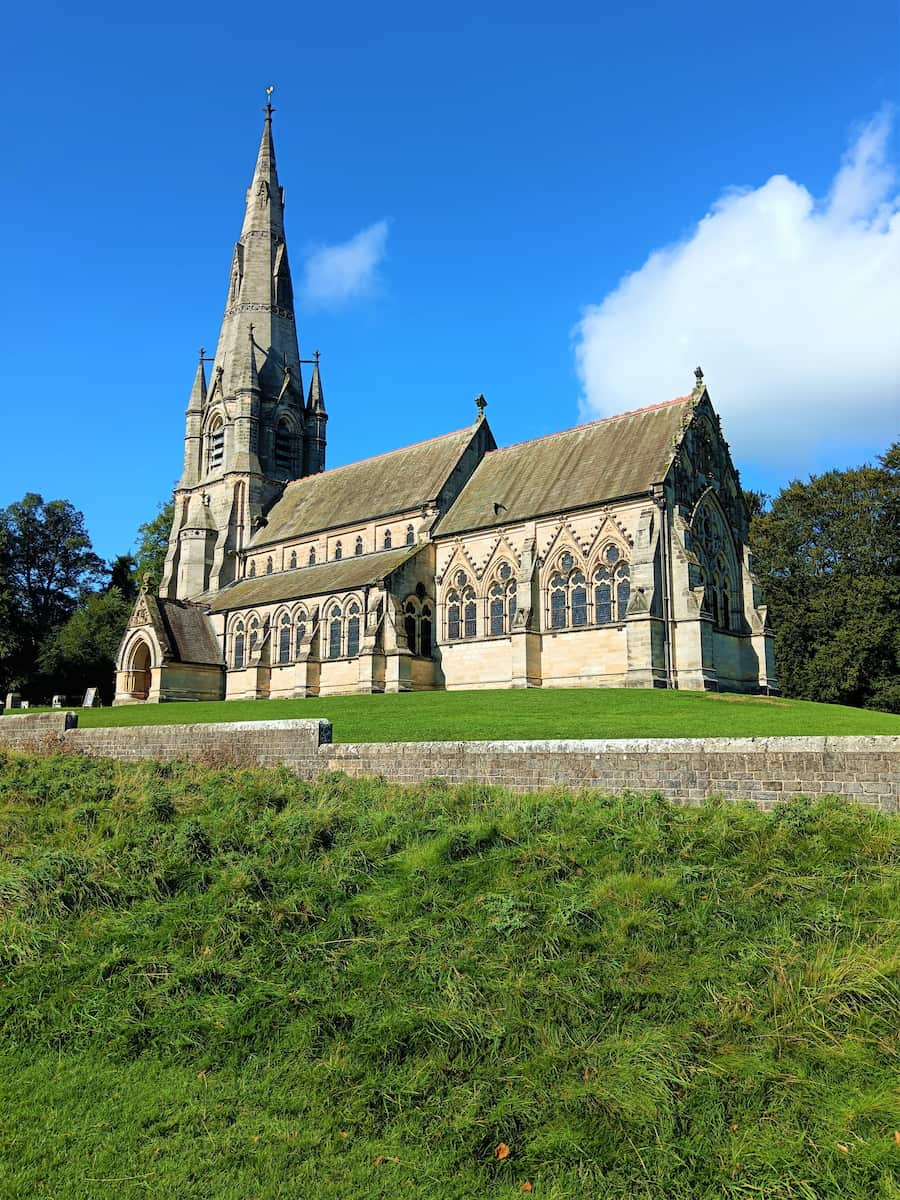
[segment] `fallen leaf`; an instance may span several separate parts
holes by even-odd
[[[728,1129],[732,1132],[736,1132],[738,1128],[738,1124],[731,1124]]]
[[[510,1155],[510,1147],[505,1143],[500,1141],[495,1150],[495,1157],[499,1160],[504,1160]]]
[[[349,1135],[347,1131],[342,1130],[339,1135],[341,1138],[346,1139]]]
[[[582,1074],[582,1078],[584,1081],[588,1081],[590,1077],[591,1072],[589,1067],[585,1067]]]
[[[251,1138],[254,1143],[258,1143],[260,1139],[259,1135],[255,1135]]]
[[[530,1181],[526,1180],[521,1186],[521,1191],[527,1193],[533,1193],[533,1186]]]
[[[381,1156],[376,1156],[373,1160],[374,1165],[378,1166],[383,1165],[385,1159]]]
[[[843,1143],[836,1143],[837,1148],[843,1153],[849,1154],[849,1146]]]
[[[203,1071],[198,1072],[196,1076],[198,1080],[202,1080],[206,1079],[207,1074],[205,1070],[201,1070]]]
[[[894,1139],[896,1144],[900,1147],[900,1130],[894,1130]]]

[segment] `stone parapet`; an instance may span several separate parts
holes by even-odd
[[[356,777],[379,776],[394,782],[412,784],[439,777],[451,784],[470,783],[493,784],[524,792],[558,788],[657,792],[678,803],[693,803],[714,795],[749,801],[765,808],[797,795],[837,794],[886,811],[900,810],[900,737],[885,736],[441,742],[332,744],[331,722],[320,719],[77,729],[77,714],[59,712],[0,718],[0,746],[23,751],[61,751],[121,759],[186,759],[211,765],[285,765],[309,780],[331,770]]]

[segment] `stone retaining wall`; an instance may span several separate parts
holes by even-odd
[[[667,739],[331,744],[331,724],[321,719],[87,729],[78,729],[76,713],[51,713],[0,718],[0,746],[29,751],[62,751],[122,759],[189,759],[211,765],[238,764],[285,765],[310,780],[327,771],[340,770],[352,776],[380,776],[404,784],[439,777],[451,783],[476,782],[529,791],[560,787],[579,789],[657,791],[678,802],[692,802],[713,795],[749,800],[765,808],[793,795],[838,794],[891,812],[900,809],[900,736],[711,739]]]

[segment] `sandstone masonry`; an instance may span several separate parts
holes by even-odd
[[[634,739],[332,744],[332,725],[326,720],[293,720],[116,728],[78,729],[76,713],[58,712],[0,718],[0,747],[27,752],[59,752],[120,759],[190,760],[213,765],[285,765],[310,781],[331,770],[355,777],[376,776],[407,785],[439,777],[451,784],[481,783],[527,792],[559,788],[657,792],[678,803],[693,803],[715,795],[751,801],[764,809],[797,795],[835,794],[890,812],[900,811],[900,736],[703,739]]]

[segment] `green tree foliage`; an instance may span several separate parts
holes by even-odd
[[[139,527],[138,532],[139,543],[134,558],[133,573],[139,584],[147,577],[151,590],[158,588],[162,578],[170,533],[174,517],[174,501],[170,500],[164,505],[160,504],[155,518]]]
[[[81,514],[69,501],[57,500],[45,502],[39,494],[28,493],[23,499],[0,511],[0,643],[9,647],[8,655],[2,655],[5,686],[24,686],[28,691],[39,685],[37,665],[42,649],[74,611],[80,600],[103,579],[104,563],[94,552]]]
[[[112,562],[110,568],[110,576],[107,590],[117,588],[123,597],[128,600],[132,600],[137,596],[138,587],[135,577],[135,557],[130,554],[124,554],[116,557]]]
[[[877,464],[814,476],[805,483],[794,481],[777,496],[768,509],[755,514],[750,534],[754,559],[776,633],[776,660],[784,694],[800,698],[900,711],[900,443],[894,443]]]
[[[40,664],[42,671],[53,678],[55,691],[76,695],[90,686],[98,686],[104,705],[112,702],[114,690],[114,666],[116,653],[132,609],[132,600],[125,598],[116,586],[104,591],[90,594],[47,644],[41,653]]]

